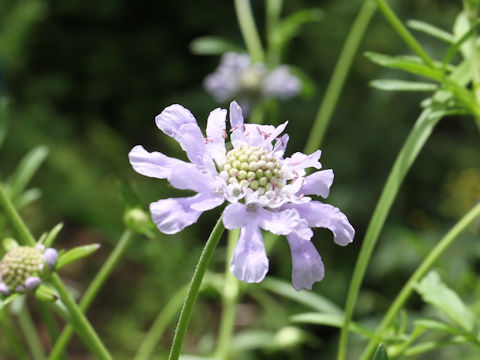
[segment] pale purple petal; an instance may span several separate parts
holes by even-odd
[[[196,222],[202,213],[202,211],[199,211],[192,208],[192,205],[204,198],[200,195],[196,195],[192,197],[163,199],[150,204],[150,209],[154,223],[155,223],[160,231],[166,234],[173,234],[182,230],[186,227]]]
[[[168,178],[168,180],[172,186],[178,189],[183,190],[192,190],[200,193],[207,192],[213,192],[215,189],[217,180],[215,175],[206,170],[201,170],[195,165],[187,163],[183,166],[173,170]]]
[[[321,165],[319,159],[321,155],[321,151],[317,149],[317,151],[309,155],[304,154],[299,152],[293,154],[290,158],[285,158],[284,162],[289,165],[290,169],[299,173],[300,176],[304,176],[306,168],[313,167],[317,169],[321,169]]]
[[[288,99],[295,96],[300,92],[301,88],[301,83],[299,79],[291,74],[290,69],[286,66],[278,66],[265,77],[262,84],[262,91],[265,96],[269,96],[276,97],[282,99]]]
[[[219,164],[223,164],[225,160],[226,151],[225,147],[226,131],[226,120],[227,110],[218,108],[210,112],[207,122],[206,132],[207,136],[207,140],[206,146],[207,150],[212,158]]]
[[[199,194],[199,195],[196,201],[191,205],[191,209],[203,212],[217,207],[221,205],[225,200],[224,196],[223,195],[215,194]]]
[[[304,178],[304,183],[300,190],[301,193],[307,195],[316,195],[324,197],[322,198],[327,198],[329,194],[330,188],[333,182],[334,176],[333,170],[330,169],[326,170],[318,171]]]
[[[236,146],[240,144],[245,144],[246,142],[244,131],[245,129],[244,121],[242,113],[242,110],[238,104],[233,100],[230,104],[230,114],[231,133],[230,138],[233,145]]]
[[[294,288],[298,291],[304,288],[310,290],[311,290],[314,283],[322,280],[324,276],[324,266],[319,254],[311,241],[306,241],[293,234],[291,234],[286,237],[290,246],[292,258],[292,281]]]
[[[43,255],[45,262],[46,262],[49,269],[52,269],[56,264],[58,256],[58,252],[54,249],[53,248],[50,248],[46,249]]]
[[[263,280],[268,270],[268,262],[260,230],[256,225],[249,224],[241,229],[239,239],[234,251],[230,267],[230,269],[234,276],[240,280],[249,283],[257,283]]]
[[[138,145],[129,152],[129,160],[134,170],[143,175],[162,179],[167,177],[171,174],[171,169],[187,163],[174,158],[171,158],[159,152],[147,152],[142,146]]]
[[[289,140],[289,135],[287,134],[285,134],[279,138],[277,138],[277,140],[274,146],[273,150],[274,154],[275,152],[279,158],[283,157],[283,156]]]
[[[245,226],[249,220],[249,215],[247,211],[247,205],[239,203],[232,203],[226,207],[223,213],[223,222],[225,227],[230,230],[233,229],[240,228]]]
[[[5,283],[0,283],[0,293],[4,295],[8,295],[10,293],[10,289],[8,287]]]
[[[282,133],[286,126],[287,126],[288,122],[285,122],[277,127],[270,125],[246,124],[244,133],[245,137],[244,142],[251,146],[258,146],[266,149],[270,152],[273,148],[272,143],[278,135]]]
[[[302,204],[286,205],[287,208],[294,208],[299,212],[301,217],[305,219],[311,227],[315,227],[328,228],[334,235],[334,240],[338,245],[345,246],[352,242],[355,234],[355,231],[344,214],[336,207],[316,201],[312,201]]]
[[[205,153],[206,149],[205,144],[205,140],[201,131],[195,119],[190,111],[179,105],[173,105],[168,107],[158,115],[155,119],[157,126],[166,134],[174,138],[181,146],[186,153],[190,161],[199,165],[203,165],[205,161]]]
[[[289,209],[281,211],[272,211],[261,208],[257,209],[257,217],[260,227],[277,235],[287,235],[293,232],[298,232],[299,235],[303,235],[305,240],[309,240],[313,235],[313,233],[304,219],[301,219],[299,213],[293,209]]]
[[[197,125],[197,121],[189,110],[178,104],[174,104],[164,109],[160,114],[156,116],[155,121],[158,128],[163,131],[167,135],[176,139],[178,131],[182,125],[191,124]]]
[[[35,277],[28,277],[25,281],[25,287],[30,290],[35,288],[41,284],[41,280],[39,277],[33,276]]]

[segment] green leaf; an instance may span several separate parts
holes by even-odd
[[[231,351],[237,352],[250,350],[259,349],[271,348],[274,342],[275,337],[274,333],[268,331],[252,330],[248,330],[239,333],[234,336],[230,345]]]
[[[36,172],[47,156],[49,151],[46,146],[38,146],[31,150],[20,162],[15,171],[10,178],[8,182],[10,185],[10,196],[12,199],[16,199],[22,194],[26,187],[28,183]]]
[[[451,61],[453,57],[460,49],[464,57],[468,57],[470,53],[470,46],[467,44],[464,45],[465,41],[469,40],[475,33],[477,29],[480,25],[480,21],[478,19],[462,36],[457,39],[455,43],[450,46],[445,55],[442,62],[444,70]]]
[[[16,203],[17,204],[17,208],[20,209],[33,202],[37,200],[41,197],[42,193],[41,189],[35,188],[30,188],[32,189],[28,189],[21,194]]]
[[[273,45],[280,54],[284,47],[291,39],[297,35],[299,31],[301,26],[308,23],[313,22],[321,21],[324,16],[324,12],[320,9],[305,9],[295,12],[279,22],[277,26],[272,32],[272,37]]]
[[[388,360],[388,358],[387,353],[383,344],[380,344],[376,351],[374,355],[373,360]]]
[[[45,238],[42,239],[41,243],[43,243],[46,248],[51,247],[56,238],[63,227],[63,223],[59,223],[53,228],[52,229]]]
[[[262,287],[272,292],[299,303],[321,312],[325,312],[342,315],[342,310],[338,306],[326,298],[311,292],[299,292],[294,289],[290,283],[275,279],[270,277],[261,283]]]
[[[303,313],[291,317],[291,321],[296,322],[329,326],[333,327],[342,328],[344,321],[344,316],[336,314],[328,313]],[[351,321],[350,326],[350,331],[354,332],[367,338],[374,339],[375,336],[373,332],[366,328]]]
[[[3,244],[2,244],[5,251],[7,252],[19,246],[16,240],[12,238],[8,237],[3,240]]]
[[[372,52],[368,52],[364,54],[368,58],[373,62],[379,65],[390,68],[400,69],[416,75],[420,75],[440,82],[442,80],[443,76],[442,72],[438,70],[423,64],[422,60],[418,57],[414,56],[399,56],[393,57],[377,53]]]
[[[463,12],[460,12],[455,21],[453,28],[453,34],[456,41],[460,39],[469,31],[470,27],[470,22],[468,18],[468,15],[466,11],[461,11]],[[470,53],[470,47],[467,45],[465,45],[461,47],[462,54],[464,58],[468,58]]]
[[[101,246],[98,244],[92,244],[90,245],[80,246],[72,249],[59,256],[56,267],[56,271],[67,265],[82,258],[86,257],[90,255],[97,250]]]
[[[415,285],[415,290],[421,295],[423,300],[433,306],[438,310],[446,315],[453,323],[458,325],[466,331],[470,331],[473,329],[474,321],[474,315],[465,305],[458,295],[453,290],[449,288],[442,282],[438,273],[434,271],[430,271],[420,282]]]
[[[454,43],[455,41],[454,35],[433,25],[427,23],[422,21],[416,20],[410,20],[406,22],[408,26],[413,29],[424,33],[439,39],[448,43]]]
[[[193,54],[200,55],[220,55],[227,52],[245,52],[245,50],[239,46],[225,39],[218,37],[209,36],[205,36],[193,40],[190,44],[190,50]]]
[[[438,89],[438,85],[433,83],[418,82],[408,81],[389,79],[381,79],[379,80],[374,80],[370,82],[370,85],[375,88],[388,91],[435,91]]]
[[[435,330],[449,333],[455,335],[460,335],[462,332],[458,329],[450,325],[440,321],[429,319],[420,319],[414,321],[415,326],[425,328],[423,329]]]

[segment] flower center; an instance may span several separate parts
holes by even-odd
[[[35,247],[24,246],[20,246],[12,249],[4,256],[0,263],[0,274],[2,282],[7,285],[10,290],[14,291],[18,286],[23,287],[26,281],[29,277],[38,276],[42,269],[45,261],[41,250]]]
[[[257,71],[254,69],[248,69],[241,75],[240,80],[241,87],[244,91],[253,93],[259,91],[262,78],[261,74]]]
[[[245,147],[237,148],[230,150],[227,154],[225,163],[222,169],[222,175],[229,184],[239,184],[258,192],[262,195],[269,191],[275,191],[283,187],[285,183],[281,170],[282,162],[265,149],[255,146],[247,146]]]

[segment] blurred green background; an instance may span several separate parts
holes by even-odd
[[[135,144],[180,157],[180,148],[155,128],[154,117],[173,102],[189,108],[203,128],[209,112],[219,105],[202,89],[203,78],[217,67],[219,57],[193,55],[189,50],[190,41],[202,35],[222,36],[243,46],[232,2],[106,0],[98,3],[75,0],[0,0],[0,92],[9,98],[8,134],[0,153],[0,174],[5,180],[25,154],[35,146],[46,145],[51,152],[31,184],[42,190],[42,197],[21,211],[36,236],[60,222],[66,223],[55,246],[65,248],[96,242],[103,246],[95,255],[61,271],[68,284],[82,293],[123,232],[122,218],[125,208],[118,182],[134,187],[145,210],[151,201],[182,194],[161,181],[146,178],[132,171],[126,155]],[[409,78],[402,73],[377,67],[361,55],[366,50],[395,55],[409,52],[383,18],[376,13],[363,40],[323,144],[322,166],[334,169],[336,177],[328,202],[341,208],[357,231],[354,243],[343,249],[333,244],[329,231],[317,230],[314,241],[326,265],[326,278],[313,289],[343,307],[352,270],[366,227],[396,155],[420,111],[421,93],[388,93],[370,88],[367,82],[379,78]],[[442,120],[406,178],[381,237],[360,298],[357,317],[373,323],[383,313],[405,280],[436,241],[480,198],[480,168],[478,132],[470,118],[450,117]],[[154,240],[139,235],[87,314],[117,359],[130,359],[160,309],[190,278],[203,244],[221,210],[204,213],[198,224],[170,237],[157,232]],[[318,86],[312,98],[299,98],[280,104],[279,121],[289,120],[289,154],[302,149],[346,35],[362,2],[357,0],[323,1],[285,1],[282,16],[303,8],[321,7],[325,14],[323,21],[306,25],[290,45],[283,62],[301,68]],[[476,275],[480,246],[473,233],[456,243],[442,263],[442,277],[471,303],[480,292]],[[304,328],[312,335],[293,348],[269,347],[242,353],[238,359],[332,358],[337,342],[337,329],[309,326]],[[217,293],[206,290],[198,302],[184,349],[186,353],[208,353],[214,343],[221,308]],[[288,316],[305,310],[301,305],[276,297],[279,306],[268,312],[254,297],[246,296],[241,302],[237,332],[252,328],[275,332],[289,324]],[[461,1],[394,1],[394,8],[402,19],[422,19],[449,31],[461,6]],[[288,245],[280,238],[270,257],[270,275],[289,281],[291,268]],[[441,56],[447,47],[443,43],[420,34],[418,38],[432,56]],[[69,347],[69,359],[89,359],[84,345],[76,338]],[[223,271],[225,246],[224,240],[215,255],[211,271]],[[253,1],[254,12],[263,38],[264,1]],[[165,355],[173,335],[173,323],[162,340],[156,356]],[[8,343],[0,336],[0,354],[8,354]],[[417,312],[423,307],[418,296],[410,303]],[[38,328],[49,347],[43,325]]]

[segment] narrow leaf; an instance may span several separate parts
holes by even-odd
[[[450,33],[435,26],[422,21],[416,20],[410,20],[406,22],[408,26],[413,29],[424,33],[439,39],[448,43],[454,43],[455,41],[454,35]]]
[[[59,223],[53,228],[52,229],[45,238],[44,241],[42,241],[46,248],[51,247],[56,238],[63,227],[63,223]]]
[[[67,265],[82,258],[86,257],[90,255],[97,250],[101,246],[98,244],[92,244],[88,245],[76,247],[59,256],[56,267],[57,271],[58,270]]]
[[[10,195],[12,199],[16,199],[22,194],[26,187],[28,183],[46,158],[49,152],[47,146],[38,146],[33,149],[23,158],[15,171],[9,180],[10,188]]]
[[[319,9],[304,9],[296,12],[287,17],[278,23],[278,27],[275,29],[274,34],[275,40],[280,47],[280,48],[290,41],[293,37],[297,35],[301,26],[310,22],[314,22],[322,20],[324,15],[323,11]]]
[[[344,316],[342,315],[327,313],[306,313],[302,314],[292,316],[290,321],[296,322],[329,326],[333,327],[342,328],[344,320]],[[350,326],[350,331],[354,332],[367,338],[373,339],[375,336],[373,332],[366,328],[351,321]]]
[[[433,306],[448,317],[453,323],[458,325],[467,331],[471,331],[474,324],[474,315],[465,305],[458,295],[451,289],[442,282],[438,273],[434,271],[430,271],[419,283],[415,285],[415,290],[421,295],[423,300]]]
[[[374,355],[373,360],[388,360],[388,358],[387,353],[383,344],[380,344],[376,351]]]
[[[239,46],[225,39],[218,37],[209,36],[205,36],[193,40],[190,44],[190,50],[193,54],[200,55],[220,55],[227,52],[245,52],[245,50]]]
[[[2,300],[0,302],[0,310],[4,308],[7,305],[22,295],[18,293],[15,293],[8,296]]]
[[[418,82],[388,79],[382,79],[378,80],[374,80],[370,82],[370,85],[375,88],[388,91],[427,91],[425,92],[435,91],[438,89],[438,85],[433,83]]]

